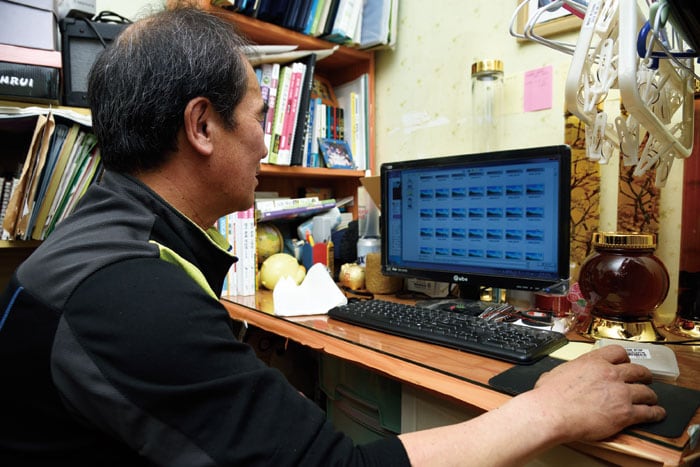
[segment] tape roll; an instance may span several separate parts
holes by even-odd
[[[567,315],[570,310],[570,303],[567,299],[566,295],[558,294],[552,294],[541,292],[535,292],[535,307],[539,310],[552,312],[554,316],[559,317]]]

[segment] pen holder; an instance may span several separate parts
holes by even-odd
[[[302,250],[302,263],[307,270],[308,271],[315,263],[322,263],[327,267],[329,271],[333,272],[334,264],[334,260],[333,243],[329,241],[330,242],[318,242],[312,245],[306,241],[304,244]]]

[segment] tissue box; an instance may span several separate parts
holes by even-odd
[[[53,0],[15,0],[11,1],[0,0],[0,43],[51,50],[58,50],[58,32]]]

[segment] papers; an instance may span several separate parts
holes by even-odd
[[[80,124],[90,127],[92,126],[91,116],[80,113],[70,109],[61,108],[41,107],[32,106],[28,107],[18,107],[0,106],[0,119],[5,118],[16,118],[19,116],[25,116],[46,115],[50,112],[55,115],[63,117]]]
[[[290,62],[311,54],[316,54],[316,61],[321,60],[333,54],[337,50],[339,46],[337,45],[329,49],[305,50],[295,50],[279,52],[273,48],[271,52],[248,54],[248,58],[252,66],[257,66],[266,63],[277,63],[282,64]]]
[[[310,268],[301,284],[297,286],[294,280],[288,277],[280,279],[273,290],[274,314],[280,316],[296,316],[325,314],[333,307],[346,304],[348,300],[337,286],[323,264],[317,263]]]
[[[295,50],[299,47],[296,45],[252,45],[247,47],[246,54],[252,56],[257,55],[274,54],[278,54]]]

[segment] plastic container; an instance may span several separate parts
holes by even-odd
[[[471,84],[473,128],[473,145],[476,151],[492,151],[498,149],[503,138],[502,118],[503,108],[503,62],[499,60],[481,60],[473,63],[471,67]]]
[[[379,210],[364,187],[358,187],[358,193],[359,207],[357,253],[357,263],[361,265],[365,265],[367,253],[381,252],[381,242],[379,226]]]

